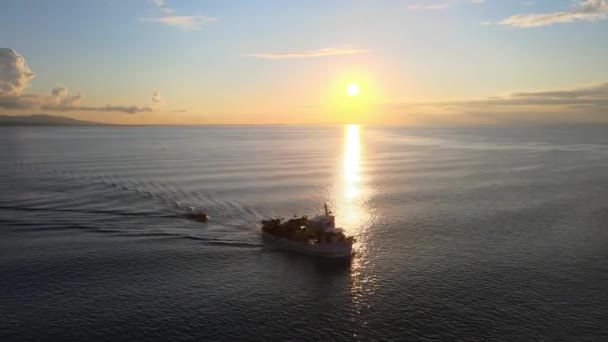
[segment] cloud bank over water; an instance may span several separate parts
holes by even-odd
[[[416,115],[423,123],[454,123],[458,124],[475,123],[487,124],[504,123],[538,122],[552,123],[587,122],[608,122],[608,82],[591,86],[557,91],[521,92],[502,97],[493,97],[481,100],[417,103],[386,104],[383,109],[401,117]]]
[[[40,109],[54,111],[85,111],[108,112],[120,112],[129,114],[133,114],[152,111],[154,105],[160,102],[160,96],[157,90],[154,92],[152,100],[153,105],[146,106],[126,105],[113,105],[109,104],[102,106],[90,106],[82,105],[83,94],[71,95],[67,87],[59,87],[52,89],[49,94],[43,94],[25,93],[35,75],[29,68],[26,63],[25,59],[14,50],[9,48],[0,48],[0,109],[24,110],[27,109]]]

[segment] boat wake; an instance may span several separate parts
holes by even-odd
[[[256,210],[236,202],[218,199],[200,191],[186,191],[172,184],[121,177],[117,175],[80,171],[76,169],[67,170],[57,169],[50,166],[32,163],[19,163],[11,166],[19,169],[20,173],[29,173],[31,178],[38,179],[27,189],[19,189],[21,196],[16,196],[11,200],[0,200],[0,210],[14,213],[8,216],[19,218],[10,222],[15,226],[29,231],[38,230],[64,230],[75,229],[123,235],[134,237],[175,237],[199,241],[209,245],[243,247],[260,247],[257,223],[261,217]],[[193,211],[204,212],[209,216],[209,222],[205,223],[188,220],[188,213]]]

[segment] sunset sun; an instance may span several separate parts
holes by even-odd
[[[360,88],[358,84],[356,83],[349,83],[346,88],[346,92],[348,96],[353,97],[357,96],[360,92]]]

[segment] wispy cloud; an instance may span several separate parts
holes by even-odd
[[[204,16],[181,16],[174,15],[170,16],[165,16],[154,18],[147,18],[139,19],[142,21],[163,23],[163,24],[180,28],[184,30],[202,30],[204,26],[210,23],[218,21],[217,19],[212,17]]]
[[[161,13],[157,16],[139,19],[140,21],[161,23],[170,26],[176,27],[188,31],[194,31],[201,30],[208,24],[219,21],[218,19],[213,17],[200,15],[175,15],[169,14],[175,12],[173,9],[167,6],[165,0],[149,0]]]
[[[451,7],[461,2],[465,2],[475,4],[481,4],[485,3],[485,0],[469,0],[463,1],[453,0],[437,1],[433,0],[431,1],[427,1],[415,4],[408,5],[407,8],[410,10],[443,10]]]
[[[168,13],[172,13],[173,11],[174,10],[166,6],[165,1],[166,0],[150,0],[157,8],[163,12]]]
[[[512,16],[499,22],[498,24],[525,28],[544,26],[561,23],[568,23],[580,21],[594,21],[608,19],[608,0],[579,0],[570,9],[563,11],[544,13],[521,14]]]
[[[278,52],[268,53],[256,53],[249,55],[254,57],[268,59],[275,59],[298,58],[310,58],[331,56],[342,55],[363,54],[369,52],[369,50],[361,49],[352,49],[330,48],[324,48],[322,49],[303,51]]]
[[[443,3],[425,4],[415,4],[409,5],[406,7],[410,10],[441,10],[446,9],[454,5],[454,2],[441,2]]]
[[[405,115],[415,115],[423,121],[435,123],[462,123],[466,122],[489,123],[520,122],[608,122],[608,82],[593,86],[557,91],[547,91],[515,93],[505,97],[494,97],[481,100],[441,102],[393,104],[385,106],[387,110]]]
[[[0,109],[38,109],[57,111],[90,111],[113,112],[120,112],[132,114],[152,111],[152,106],[136,106],[132,105],[124,106],[120,105],[88,106],[81,105],[83,98],[82,94],[72,95],[66,87],[56,87],[48,94],[41,94],[23,93],[29,86],[31,80],[36,76],[29,68],[26,63],[25,59],[14,50],[7,48],[0,48]],[[155,91],[152,100],[153,104],[160,102],[160,95]]]

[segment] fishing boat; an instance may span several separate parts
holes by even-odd
[[[306,216],[299,217],[295,217],[286,221],[280,218],[265,219],[261,221],[262,227],[262,235],[265,242],[275,247],[282,249],[315,256],[331,258],[349,258],[353,253],[353,244],[355,241],[354,237],[345,235],[344,230],[335,226],[335,217],[326,204],[324,205],[325,213],[310,219]]]

